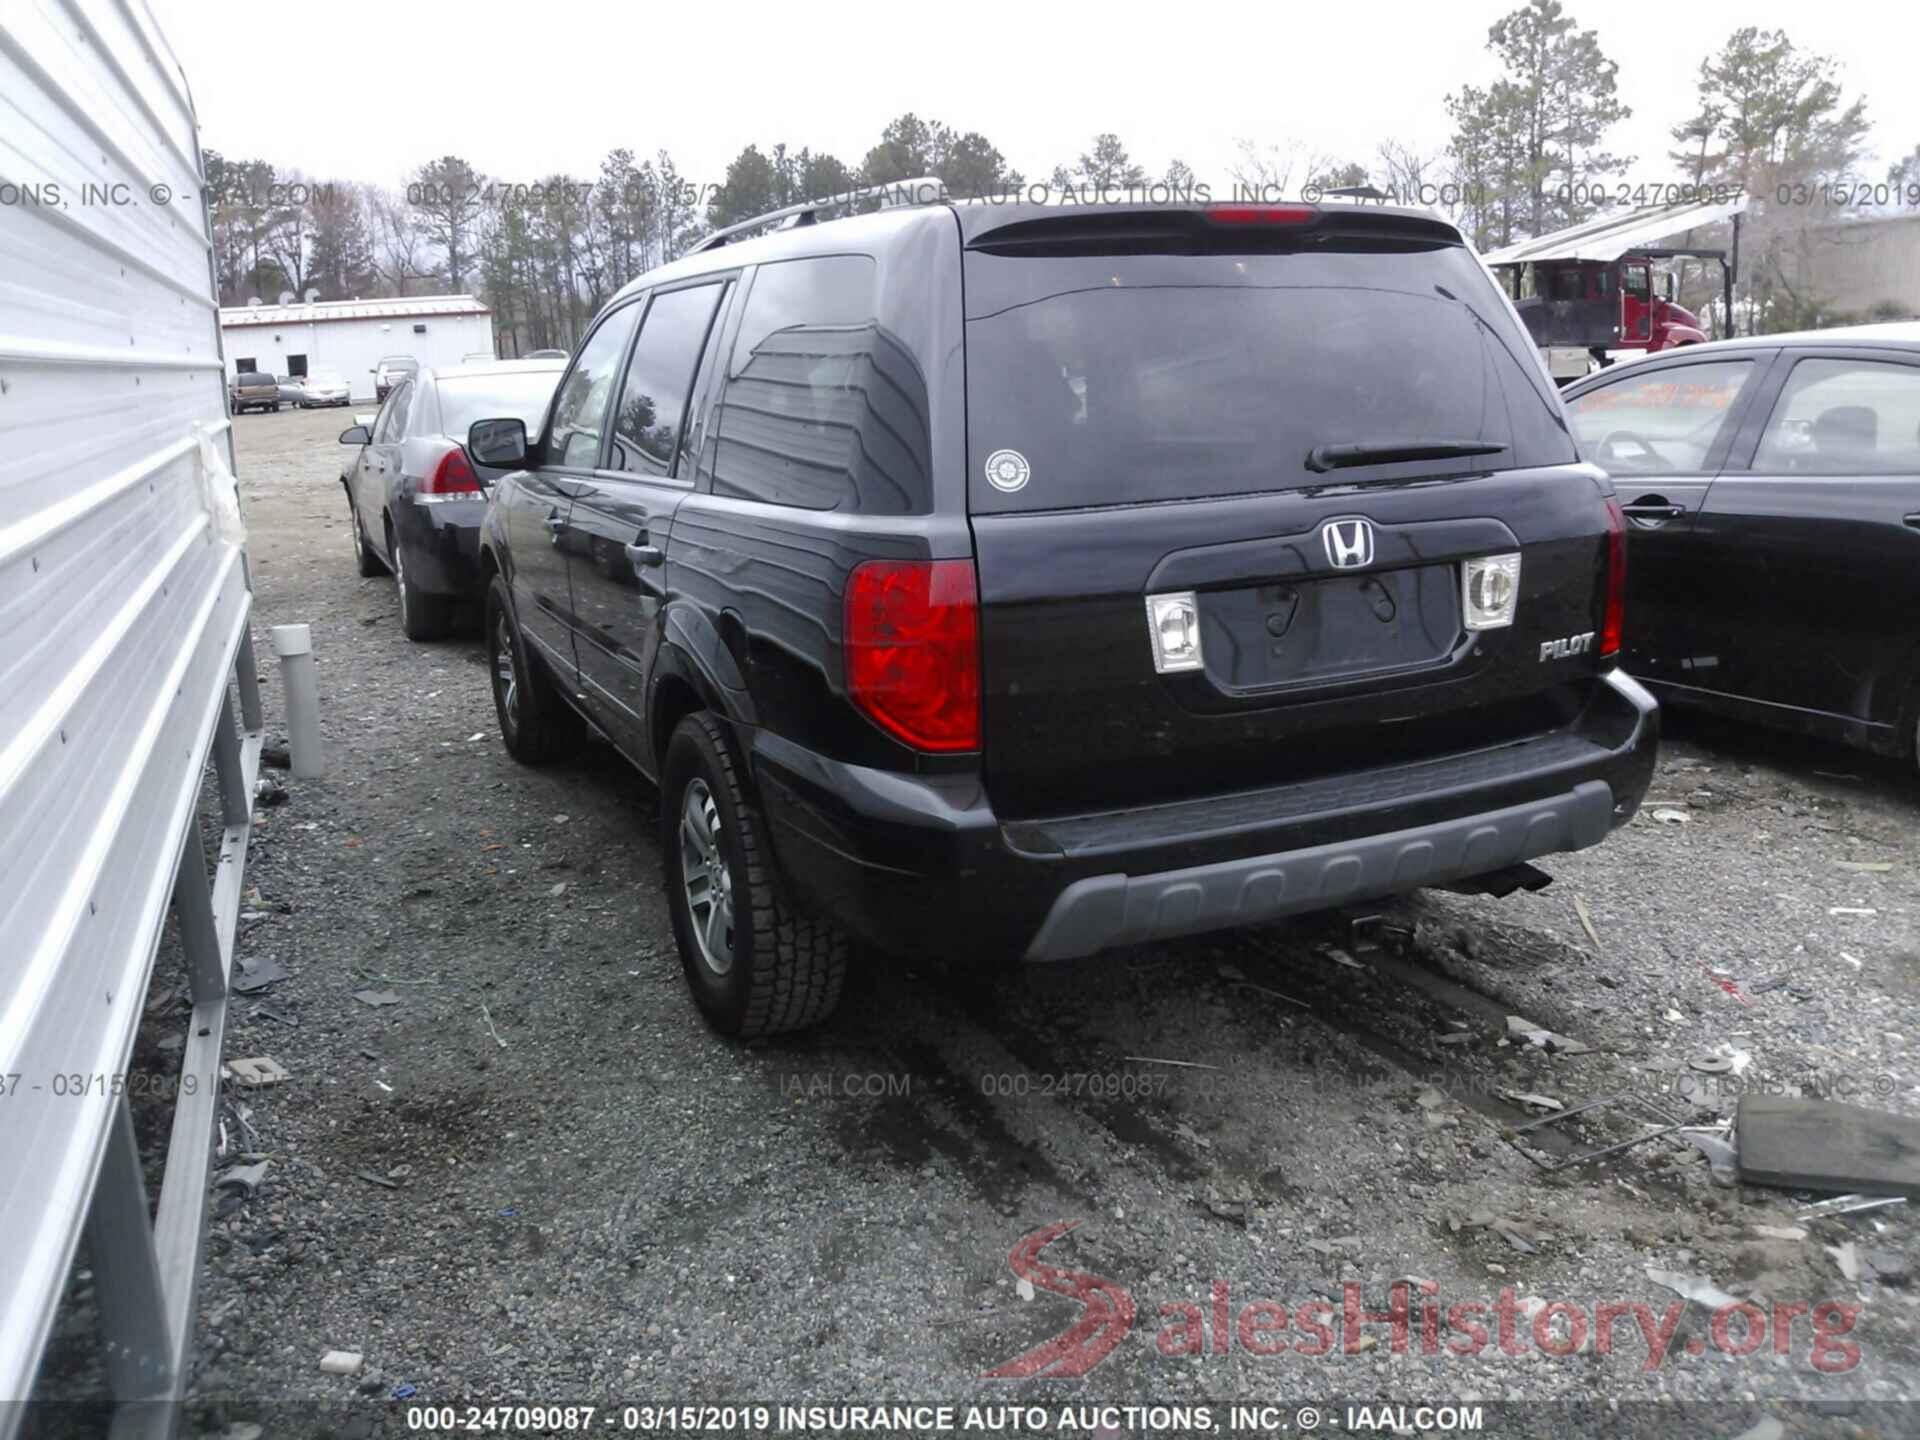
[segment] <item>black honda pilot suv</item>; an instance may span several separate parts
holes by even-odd
[[[851,944],[968,962],[1059,959],[1434,886],[1509,889],[1528,859],[1596,844],[1634,812],[1656,761],[1657,707],[1621,670],[1624,523],[1604,474],[1578,461],[1559,400],[1512,308],[1455,229],[1430,214],[1354,206],[1035,206],[927,200],[819,223],[803,212],[772,233],[726,232],[623,289],[580,344],[537,438],[518,420],[481,421],[468,438],[476,461],[515,470],[495,485],[483,533],[489,660],[505,746],[530,763],[576,744],[584,717],[659,787],[665,882],[687,980],[710,1024],[742,1037],[802,1027],[834,1009]]]

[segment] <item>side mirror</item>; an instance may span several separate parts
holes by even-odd
[[[339,443],[346,445],[366,446],[371,440],[371,432],[365,425],[357,424],[343,431],[339,436]]]
[[[474,463],[496,469],[517,469],[527,466],[529,450],[525,422],[518,418],[479,420],[470,427],[467,448]]]

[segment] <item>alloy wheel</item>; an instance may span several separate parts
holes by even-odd
[[[507,617],[503,611],[496,616],[494,631],[494,682],[501,709],[507,720],[510,729],[517,730],[519,723],[519,682],[514,655],[513,640]]]
[[[695,776],[686,787],[679,830],[682,881],[689,915],[704,965],[715,975],[724,976],[732,970],[734,959],[734,910],[732,877],[724,855],[722,820],[715,800],[705,781]]]

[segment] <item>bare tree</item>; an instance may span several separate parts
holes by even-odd
[[[434,274],[429,244],[418,217],[402,196],[374,187],[368,187],[366,194],[373,238],[375,268],[383,281],[398,296],[408,295],[410,283],[432,278]]]

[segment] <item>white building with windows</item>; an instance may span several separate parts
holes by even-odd
[[[471,294],[386,299],[265,304],[221,308],[220,323],[228,377],[244,370],[294,378],[322,371],[336,371],[351,384],[356,402],[374,398],[374,369],[384,357],[410,354],[423,369],[495,358],[491,310]]]

